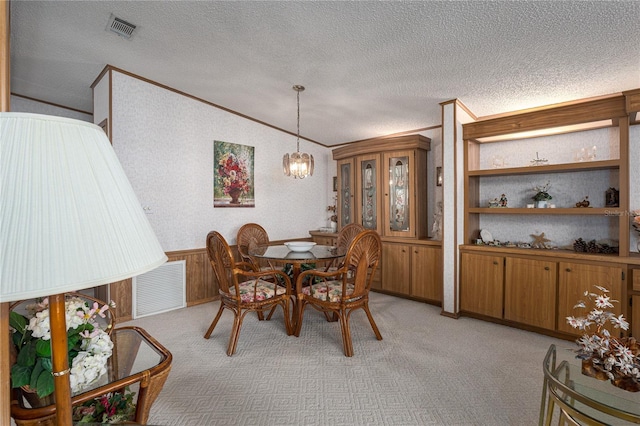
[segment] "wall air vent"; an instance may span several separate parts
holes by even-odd
[[[107,24],[106,30],[113,32],[122,37],[129,40],[132,36],[136,26],[117,17],[111,14],[109,20]]]

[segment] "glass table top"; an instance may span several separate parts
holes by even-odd
[[[640,392],[630,392],[614,386],[609,380],[601,380],[582,374],[582,367],[581,360],[575,357],[575,352],[571,349],[557,348],[556,368],[551,374],[572,389],[593,401],[607,406],[614,410],[637,416],[640,423]],[[581,406],[580,410],[590,414],[595,418],[607,424],[628,424],[620,419],[589,408],[578,402],[575,402],[576,407]]]
[[[297,252],[291,251],[284,245],[273,245],[267,246],[263,245],[251,248],[248,252],[250,256],[273,260],[302,261],[325,260],[329,260],[342,257],[346,254],[334,246],[318,245],[313,246],[309,251],[303,252]]]

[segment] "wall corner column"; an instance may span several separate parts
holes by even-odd
[[[476,119],[461,102],[455,99],[441,103],[442,115],[442,147],[443,181],[443,235],[442,239],[443,279],[443,290],[442,315],[458,317],[459,313],[459,296],[460,258],[459,246],[464,243],[464,146],[462,138],[462,123]]]

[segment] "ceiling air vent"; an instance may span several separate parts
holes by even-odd
[[[111,14],[107,25],[106,30],[113,32],[122,37],[126,39],[130,39],[133,33],[136,28],[136,26],[117,17]]]

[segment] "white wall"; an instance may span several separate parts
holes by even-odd
[[[296,143],[295,137],[131,76],[114,71],[112,78],[112,144],[142,205],[150,209],[149,219],[165,251],[171,251],[204,247],[207,233],[212,230],[220,231],[230,244],[234,244],[236,231],[243,223],[256,222],[263,226],[273,241],[309,237],[308,231],[326,225],[326,207],[330,204],[331,180],[336,171],[329,149],[301,139],[300,151],[309,152],[315,157],[315,171],[313,176],[299,181],[283,175],[281,163],[284,153],[295,151]],[[255,147],[255,208],[213,208],[213,143],[214,139]]]
[[[41,114],[71,118],[89,122],[93,122],[92,115],[80,112],[66,108],[32,100],[18,96],[12,95],[10,99],[11,112],[20,112]]]

